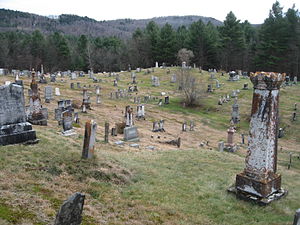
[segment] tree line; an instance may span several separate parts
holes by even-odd
[[[136,29],[131,38],[127,40],[120,39],[116,37],[92,37],[84,35],[76,36],[67,35],[57,32],[47,35],[42,34],[39,30],[29,33],[18,31],[0,33],[0,67],[11,69],[27,69],[34,68],[39,70],[42,63],[46,72],[69,70],[77,70],[112,71],[127,70],[130,64],[131,68],[142,67],[153,67],[156,61],[170,65],[176,65],[181,63],[177,56],[181,49],[186,49],[192,52],[193,57],[190,61],[190,65],[194,63],[204,69],[212,68],[221,69],[226,71],[240,69],[246,71],[264,71],[285,72],[293,76],[299,75],[300,67],[300,13],[294,6],[285,12],[277,0],[272,6],[269,15],[261,26],[253,26],[247,21],[242,22],[236,18],[233,12],[228,13],[222,26],[215,26],[209,22],[205,24],[200,20],[193,23],[188,27],[184,26],[175,29],[168,23],[161,27],[152,21],[148,23],[145,29]]]

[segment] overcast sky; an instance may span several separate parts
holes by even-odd
[[[268,17],[269,11],[275,0],[180,0],[146,0],[148,1],[140,0],[0,0],[0,8],[15,10],[33,13],[46,16],[50,15],[73,14],[81,16],[86,16],[98,20],[109,20],[125,18],[138,19],[142,19],[163,16],[172,16],[195,15],[211,17],[223,21],[229,11],[233,11],[237,18],[242,21],[247,20],[253,24],[258,24],[263,23],[264,19]],[[279,0],[280,4],[284,7],[284,11],[296,4],[296,8],[299,9],[300,5],[299,0],[297,5],[296,0]]]

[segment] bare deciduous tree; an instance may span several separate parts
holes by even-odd
[[[195,106],[199,104],[200,102],[200,98],[204,96],[205,91],[203,86],[200,82],[199,77],[198,79],[195,75],[191,74],[190,70],[186,68],[182,68],[177,71],[177,73],[179,89],[183,92],[184,96],[184,101],[187,107],[188,106]]]
[[[193,51],[189,50],[185,49],[187,48],[183,48],[179,50],[177,54],[177,58],[180,63],[185,62],[186,62],[186,65],[189,65],[190,60],[194,57]]]

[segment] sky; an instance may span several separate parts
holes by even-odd
[[[225,20],[227,14],[232,11],[238,19],[242,21],[247,20],[253,24],[261,24],[268,17],[271,7],[275,0],[180,0],[149,0],[145,1],[143,0],[0,0],[0,8],[15,10],[32,13],[44,16],[66,14],[72,14],[89,17],[99,21],[104,20],[110,20],[127,18],[136,19],[144,19],[163,16],[173,16],[194,15],[212,17],[221,21]],[[284,7],[284,12],[289,8],[296,4],[296,9],[300,9],[300,2],[296,3],[296,0],[279,0],[280,5]]]

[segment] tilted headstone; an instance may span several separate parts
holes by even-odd
[[[80,225],[82,221],[82,214],[84,203],[85,195],[82,194],[77,192],[64,202],[56,216],[55,220],[54,225]]]
[[[281,188],[281,175],[277,173],[277,136],[276,138],[277,132],[279,113],[278,114],[279,89],[285,77],[285,74],[275,73],[258,72],[256,73],[251,73],[250,79],[253,84],[254,88],[251,116],[248,149],[245,163],[246,163],[245,169],[241,173],[237,174],[235,188],[237,196],[242,198],[251,200],[255,199],[260,203],[266,204],[283,196],[288,193]]]
[[[15,84],[11,84],[8,86],[0,86],[0,145],[5,145],[21,143],[30,141],[32,142],[36,141],[36,132],[32,128],[30,123],[26,122],[25,105],[24,95],[23,91],[23,87]]]
[[[86,122],[85,127],[84,141],[82,154],[82,158],[87,159],[88,159],[92,158],[94,154],[94,150],[96,138],[97,124],[95,121],[91,120]]]

